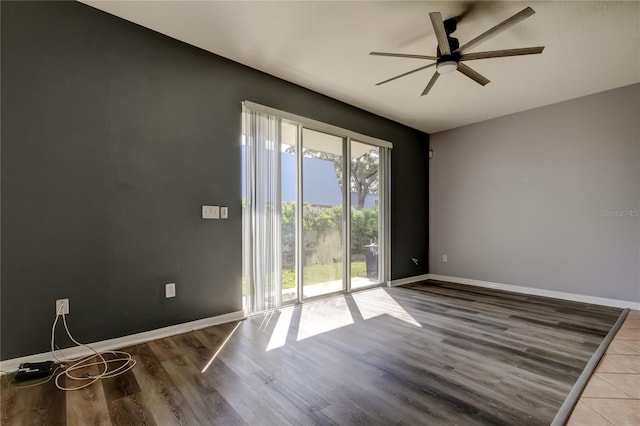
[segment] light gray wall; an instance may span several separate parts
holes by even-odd
[[[435,156],[430,162],[430,273],[636,302],[640,301],[640,130],[640,84],[604,92],[431,135],[430,144]],[[449,257],[446,264],[441,258],[445,253]]]

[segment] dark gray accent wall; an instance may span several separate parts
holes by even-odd
[[[56,298],[70,298],[70,325],[78,340],[91,342],[241,310],[241,222],[240,159],[241,101],[245,99],[393,142],[392,167],[392,279],[427,273],[427,135],[300,87],[201,50],[76,2],[1,2],[2,95],[1,328],[1,359],[47,351]],[[200,219],[201,204],[229,205],[229,219],[214,221]],[[164,286],[168,282],[177,282],[177,298],[164,300]],[[412,256],[423,260],[417,267],[409,260]]]
[[[434,159],[430,161],[430,273],[640,303],[640,120],[640,83],[431,135]],[[443,262],[442,255],[448,255],[448,262]]]

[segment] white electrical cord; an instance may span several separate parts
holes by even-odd
[[[62,311],[64,307],[61,305],[58,311],[52,327],[51,338],[51,349],[53,357],[56,361],[62,364],[70,364],[63,371],[55,376],[55,383],[58,388],[65,391],[79,390],[89,386],[97,381],[102,379],[115,377],[130,370],[135,366],[136,362],[129,353],[121,351],[107,351],[100,353],[88,345],[78,342],[71,334],[67,325],[65,315]],[[78,345],[89,349],[94,355],[72,359],[61,359],[56,355],[55,342],[55,331],[58,320],[61,315],[63,322],[67,334],[71,341]],[[79,376],[73,374],[73,372],[89,367],[101,365],[104,367],[102,372],[96,375],[85,373]],[[59,379],[63,376],[76,381],[85,381],[88,383],[73,387],[67,387],[63,386],[59,383]],[[109,364],[118,362],[123,364],[109,372]],[[114,356],[114,359],[105,359],[103,354],[110,354]],[[88,362],[97,357],[100,359],[93,362]],[[118,355],[125,355],[119,359]],[[61,356],[63,351],[59,351]]]

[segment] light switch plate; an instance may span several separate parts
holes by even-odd
[[[220,207],[220,217],[223,219],[227,219],[228,217],[228,207]]]
[[[202,218],[205,219],[219,219],[220,217],[220,207],[218,206],[203,205],[202,208]]]

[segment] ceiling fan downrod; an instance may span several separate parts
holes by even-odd
[[[456,51],[459,47],[459,40],[451,35],[457,28],[457,19],[454,17],[443,21],[443,23],[451,54],[447,55],[443,55],[440,50],[440,46],[437,47],[437,51],[438,59],[436,65],[436,69],[439,74],[445,74],[453,72],[457,70],[460,57],[460,54]]]

